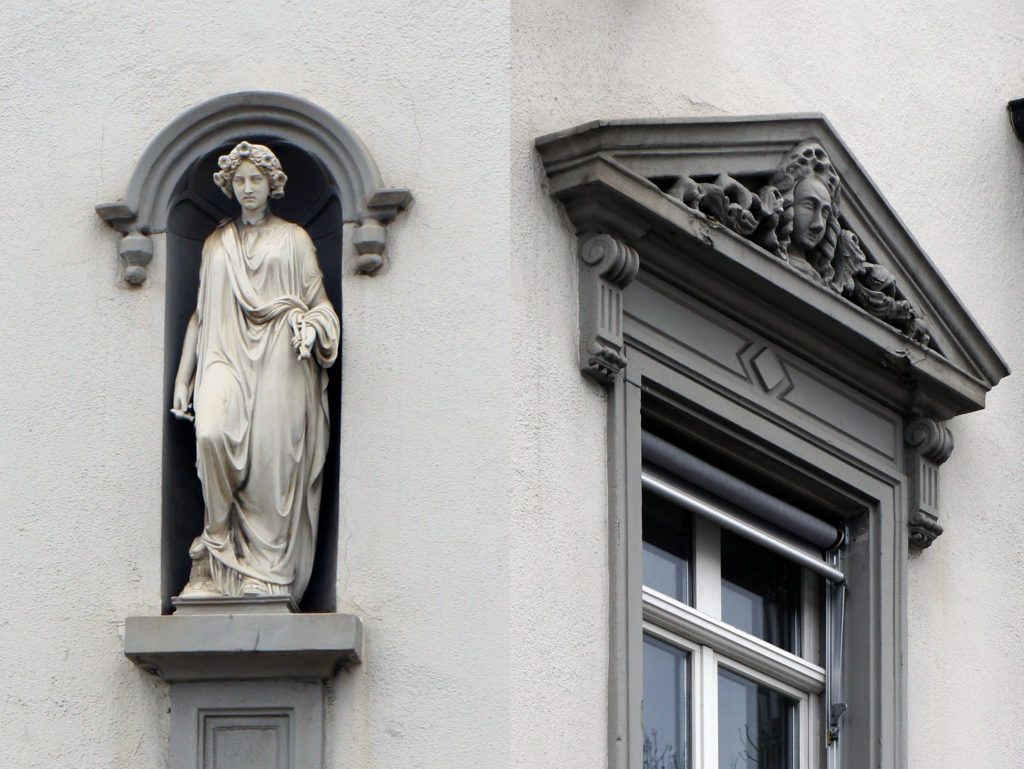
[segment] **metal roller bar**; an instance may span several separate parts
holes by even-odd
[[[750,524],[725,511],[713,506],[670,483],[645,471],[642,475],[643,487],[675,503],[687,510],[712,521],[723,528],[735,533],[822,576],[832,582],[842,584],[846,582],[845,575],[822,559]]]

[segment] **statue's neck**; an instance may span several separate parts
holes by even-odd
[[[243,207],[241,213],[241,222],[245,225],[256,225],[265,223],[269,218],[270,214],[268,205],[261,210],[257,211],[251,211]]]

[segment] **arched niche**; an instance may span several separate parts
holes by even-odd
[[[347,238],[360,256],[357,268],[374,273],[383,261],[386,225],[412,199],[408,191],[383,189],[377,168],[363,144],[338,121],[315,105],[288,95],[271,93],[239,93],[213,99],[185,113],[157,136],[140,159],[122,202],[97,206],[98,214],[123,234],[119,246],[128,283],[143,283],[153,251],[151,235],[164,234],[166,241],[164,404],[170,404],[185,328],[195,308],[202,243],[222,219],[238,215],[238,203],[225,197],[212,181],[218,158],[242,139],[267,145],[277,154],[289,178],[285,196],[271,203],[274,213],[305,228],[315,242],[327,293],[340,315],[342,307],[342,252]],[[161,558],[161,611],[171,612],[171,599],[187,582],[190,565],[188,545],[202,531],[204,507],[195,465],[195,443],[192,425],[175,420],[167,411],[163,423]],[[316,556],[312,576],[301,606],[302,611],[334,611],[337,558],[341,382],[340,363],[329,372],[330,446],[325,466]]]
[[[192,108],[171,123],[155,137],[140,158],[122,200],[96,206],[99,216],[124,235],[117,249],[125,265],[125,280],[136,285],[144,281],[153,250],[148,235],[165,232],[170,211],[169,205],[180,180],[197,159],[234,140],[249,134],[267,136],[299,147],[318,159],[336,185],[343,202],[343,221],[357,225],[351,238],[360,257],[356,265],[361,272],[372,274],[383,265],[387,225],[413,198],[407,189],[385,188],[374,160],[361,140],[328,112],[310,102],[287,94],[271,92],[240,92],[217,97]]]

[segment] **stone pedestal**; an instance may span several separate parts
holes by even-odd
[[[171,683],[170,769],[322,769],[324,745],[324,681],[345,667],[360,662],[362,654],[362,623],[356,616],[340,614],[296,614],[280,601],[247,601],[233,613],[209,600],[196,599],[179,603],[178,613],[171,616],[127,618],[125,628],[125,655],[140,667]]]
[[[171,601],[175,609],[175,616],[201,614],[255,614],[298,613],[298,608],[293,598],[289,595],[276,596],[267,595],[265,596],[248,596],[244,597],[216,596],[173,597]]]

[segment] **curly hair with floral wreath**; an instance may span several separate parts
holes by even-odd
[[[247,160],[253,164],[268,180],[270,188],[269,195],[272,199],[283,197],[287,176],[283,171],[279,160],[267,146],[242,141],[232,149],[230,153],[219,157],[218,164],[221,170],[213,174],[214,181],[227,197],[234,198],[233,181],[236,172],[241,163]]]

